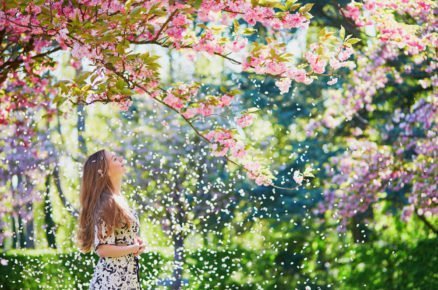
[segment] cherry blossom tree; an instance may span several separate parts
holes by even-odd
[[[0,143],[0,243],[11,237],[15,247],[32,247],[32,209],[43,198],[48,246],[56,245],[50,200],[52,180],[63,205],[74,217],[77,213],[63,193],[59,156],[66,155],[80,165],[90,146],[119,144],[118,152],[126,157],[132,169],[125,184],[142,213],[159,225],[173,251],[173,288],[181,287],[183,267],[188,265],[185,248],[190,234],[200,234],[206,251],[224,251],[225,260],[212,256],[220,265],[212,269],[203,255],[196,256],[196,274],[186,273],[195,284],[240,287],[354,288],[348,283],[357,279],[356,285],[383,285],[370,283],[369,270],[357,274],[378,260],[379,246],[386,245],[380,254],[389,265],[376,269],[391,283],[402,274],[399,260],[413,265],[409,249],[423,249],[422,253],[434,248],[436,231],[437,193],[437,114],[436,3],[429,0],[314,1],[316,5],[285,1],[97,1],[3,1],[0,13],[0,128],[2,132]],[[228,76],[223,71],[217,88],[199,75],[189,82],[162,76],[164,57],[157,50],[177,55],[189,64],[202,56],[223,61],[237,70]],[[88,123],[85,112],[112,103],[121,110],[111,118]],[[63,52],[72,56],[65,63],[75,71],[73,79],[62,79],[56,71],[63,65],[56,54]],[[247,242],[247,235],[259,239],[250,259],[233,257]],[[65,130],[77,132],[78,150],[73,153],[61,129],[60,120],[67,122],[74,117]],[[86,142],[91,135],[98,136],[89,125],[111,128],[108,140]],[[419,272],[429,270],[418,255]],[[415,245],[400,248],[408,235]],[[361,250],[370,260],[357,258]],[[107,124],[120,121],[118,129]],[[60,137],[55,144],[50,134]],[[240,169],[249,177],[246,183]],[[0,259],[1,264],[7,266],[8,260]],[[388,239],[392,234],[400,243]],[[409,281],[418,279],[416,272]],[[47,123],[41,126],[41,115]],[[242,270],[233,271],[235,264]]]
[[[431,1],[366,1],[362,3],[352,2],[341,10],[344,16],[353,21],[366,37],[370,39],[366,46],[357,53],[357,69],[350,72],[350,76],[343,78],[344,82],[336,88],[326,90],[325,110],[316,118],[310,121],[307,126],[308,137],[319,132],[345,127],[350,131],[344,141],[349,145],[343,154],[333,157],[331,163],[326,165],[326,170],[332,178],[331,183],[324,192],[325,200],[321,205],[321,211],[330,210],[336,220],[340,221],[339,228],[345,231],[347,224],[354,228],[357,221],[354,217],[371,210],[373,205],[398,199],[395,193],[407,191],[407,202],[403,208],[402,218],[406,220],[414,213],[436,234],[437,228],[427,220],[437,215],[436,179],[438,171],[434,162],[437,152],[437,136],[436,53],[437,37],[433,11],[437,5]],[[348,127],[349,122],[355,119],[361,124],[356,127]],[[335,167],[336,171],[330,170],[331,165]],[[388,113],[388,108],[396,110]]]
[[[25,5],[18,3],[4,3],[0,16],[2,42],[5,47],[2,51],[0,78],[2,86],[9,85],[13,79],[33,78],[32,82],[42,80],[35,88],[42,91],[46,86],[52,91],[48,94],[37,94],[36,98],[42,98],[46,103],[55,104],[59,107],[67,100],[72,104],[84,104],[116,102],[125,110],[130,104],[134,94],[145,95],[174,111],[206,142],[210,144],[216,155],[224,156],[247,172],[249,177],[261,185],[272,185],[275,177],[268,168],[247,156],[244,144],[232,128],[217,126],[200,133],[196,128],[194,120],[198,115],[203,120],[215,112],[226,110],[238,92],[226,90],[218,95],[197,96],[200,84],[195,82],[188,84],[176,83],[164,89],[160,83],[158,56],[147,52],[147,46],[156,45],[171,49],[188,51],[189,55],[208,54],[224,58],[240,67],[242,71],[266,75],[279,79],[277,84],[284,92],[292,81],[309,84],[319,76],[333,75],[334,71],[345,65],[343,61],[353,52],[351,47],[357,40],[344,35],[335,38],[334,33],[323,30],[319,39],[311,47],[303,59],[286,51],[285,44],[278,40],[281,31],[296,30],[308,26],[312,17],[310,13],[313,4],[301,5],[292,0],[285,3],[268,3],[256,1],[190,1],[184,2],[168,1],[130,1],[124,2],[77,1],[66,3],[62,1],[47,1],[42,3]],[[59,50],[71,51],[76,66],[80,66],[80,61],[86,57],[92,64],[93,70],[81,73],[72,81],[50,81],[51,72],[56,65],[50,55]],[[3,103],[1,113],[3,123],[12,122],[15,104],[33,101],[27,97],[16,98],[5,90],[2,95]],[[248,113],[239,113],[237,126],[246,126],[252,121]],[[268,31],[265,36],[250,42],[247,38],[257,33],[259,25]],[[239,58],[233,55],[238,52],[243,53]]]

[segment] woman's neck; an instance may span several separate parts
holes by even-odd
[[[111,181],[114,187],[114,194],[121,195],[121,177],[117,178],[111,178]]]

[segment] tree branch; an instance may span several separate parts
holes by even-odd
[[[414,207],[414,211],[416,215],[426,226],[428,228],[436,235],[438,234],[438,229],[433,226],[424,216],[419,214],[416,207]]]
[[[151,98],[158,102],[176,113],[192,128],[195,133],[205,141],[210,144],[212,143],[196,128],[190,120],[183,115],[176,109],[157,98]],[[130,80],[124,75],[116,70],[113,66],[103,62],[100,62],[105,68],[111,71],[119,77],[123,79],[127,84],[132,83],[132,85],[140,89],[149,95],[152,94],[146,88],[137,82]],[[234,164],[244,171],[250,172],[243,165],[231,159],[227,156],[222,156],[229,162]],[[271,186],[279,189],[296,191],[298,188],[291,188],[279,186],[272,184]],[[116,102],[119,100],[113,100],[107,99],[109,100],[95,100],[91,102],[85,103],[90,104],[94,102],[100,102],[107,103]],[[167,92],[163,88],[159,88],[164,92]],[[130,96],[126,98],[131,98]],[[72,100],[71,102],[75,104]]]

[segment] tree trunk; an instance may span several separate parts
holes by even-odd
[[[48,243],[48,247],[56,249],[57,248],[56,243],[56,225],[53,219],[53,209],[49,195],[50,193],[50,186],[51,176],[50,174],[46,176],[45,185],[46,191],[44,197],[44,214],[45,228],[46,238]]]
[[[78,119],[77,120],[78,140],[79,150],[82,154],[86,155],[87,151],[86,143],[83,134],[85,131],[85,112],[84,105],[82,104],[78,104],[77,107],[77,115]]]
[[[23,227],[23,222],[21,217],[19,213],[17,218],[18,222],[18,231],[19,243],[18,248],[25,248],[25,242],[24,244],[25,239],[25,235]]]
[[[16,248],[27,248],[27,242],[28,238],[26,237],[27,231],[27,224],[25,230],[24,226],[23,221],[21,214],[23,206],[25,210],[28,210],[29,203],[26,203],[24,206],[20,205],[14,206],[14,213],[17,213],[16,218],[17,219],[13,219],[13,228],[16,239],[14,242]],[[14,188],[15,194],[15,198],[18,200],[22,199],[23,192],[27,186],[22,182],[24,182],[22,174],[17,174],[17,185],[15,189]]]
[[[76,219],[78,218],[79,214],[79,213],[67,199],[64,194],[62,189],[59,171],[59,167],[57,163],[54,168],[53,174],[55,185],[57,189],[60,198],[63,205],[72,216]]]
[[[2,250],[5,250],[5,246],[4,239],[5,241],[4,236],[4,228],[2,227],[0,227],[0,235],[4,238],[0,239],[0,243],[2,246]]]
[[[173,235],[174,251],[174,262],[175,266],[173,272],[174,282],[172,286],[172,290],[178,290],[182,289],[182,276],[183,272],[184,256],[184,240],[181,234],[177,233]]]
[[[34,233],[34,225],[33,206],[33,202],[31,201],[26,203],[22,208],[25,215],[29,217],[29,221],[20,217],[19,221],[21,223],[19,228],[21,235],[20,243],[22,248],[35,248]],[[18,191],[24,195],[30,193],[25,193],[27,187],[32,187],[30,177],[25,175],[23,176],[19,175],[19,188],[23,189]]]
[[[181,230],[177,230],[172,234],[174,246],[174,274],[173,272],[174,282],[172,288],[174,290],[178,290],[182,289],[182,280],[184,260],[184,241],[185,237],[184,234]],[[182,229],[182,227],[186,221],[186,217],[184,209],[179,196],[183,192],[178,186],[183,182],[179,183],[177,178],[176,188],[173,193],[173,201],[176,210],[175,215],[175,224],[179,225]]]
[[[33,213],[30,220],[26,221],[25,222],[25,228],[24,243],[24,247],[27,248],[35,248],[34,233],[34,222]],[[31,213],[33,210],[33,204],[34,203],[30,202],[26,204],[26,210],[30,211]]]
[[[355,243],[365,243],[370,241],[371,230],[368,228],[364,222],[364,219],[369,218],[370,220],[373,216],[373,211],[371,206],[364,212],[359,213],[352,217],[352,223],[350,226],[353,238]]]
[[[19,238],[18,236],[16,223],[18,222],[14,215],[11,215],[12,229],[12,248],[14,249],[18,248],[19,244]]]

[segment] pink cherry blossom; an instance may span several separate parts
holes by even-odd
[[[207,104],[203,103],[201,103],[199,108],[197,110],[198,113],[204,116],[209,116],[213,114],[214,113],[213,108],[213,107]]]
[[[198,113],[198,109],[196,108],[189,108],[183,113],[182,114],[185,118],[189,119],[193,117]]]
[[[286,15],[283,19],[284,26],[285,28],[289,28],[306,27],[309,23],[309,22],[306,17],[302,15],[299,13],[295,13],[293,14],[286,14]]]
[[[277,80],[275,83],[280,90],[280,93],[283,94],[288,92],[291,84],[291,79],[289,78],[282,78],[281,80]]]
[[[181,109],[184,105],[183,101],[179,98],[170,93],[168,93],[166,97],[163,100],[166,104],[172,107],[177,109]]]
[[[305,54],[306,58],[310,64],[314,72],[320,74],[324,72],[325,71],[325,67],[327,63],[327,61],[320,58],[321,57],[317,55],[310,51]]]
[[[220,105],[218,106],[222,107],[225,107],[230,105],[232,100],[233,100],[233,96],[232,96],[225,94],[226,95],[222,95],[220,99]]]
[[[244,38],[242,39],[237,38],[231,42],[227,48],[233,52],[239,52],[246,47],[248,43],[248,39]]]
[[[332,85],[337,83],[338,79],[339,78],[331,78],[327,83],[328,85]]]
[[[238,118],[237,118],[236,122],[239,127],[244,128],[252,124],[254,118],[253,118],[252,114],[244,114],[244,115]]]
[[[299,170],[295,170],[293,174],[293,178],[296,183],[300,185],[301,185],[304,177],[300,172]]]

